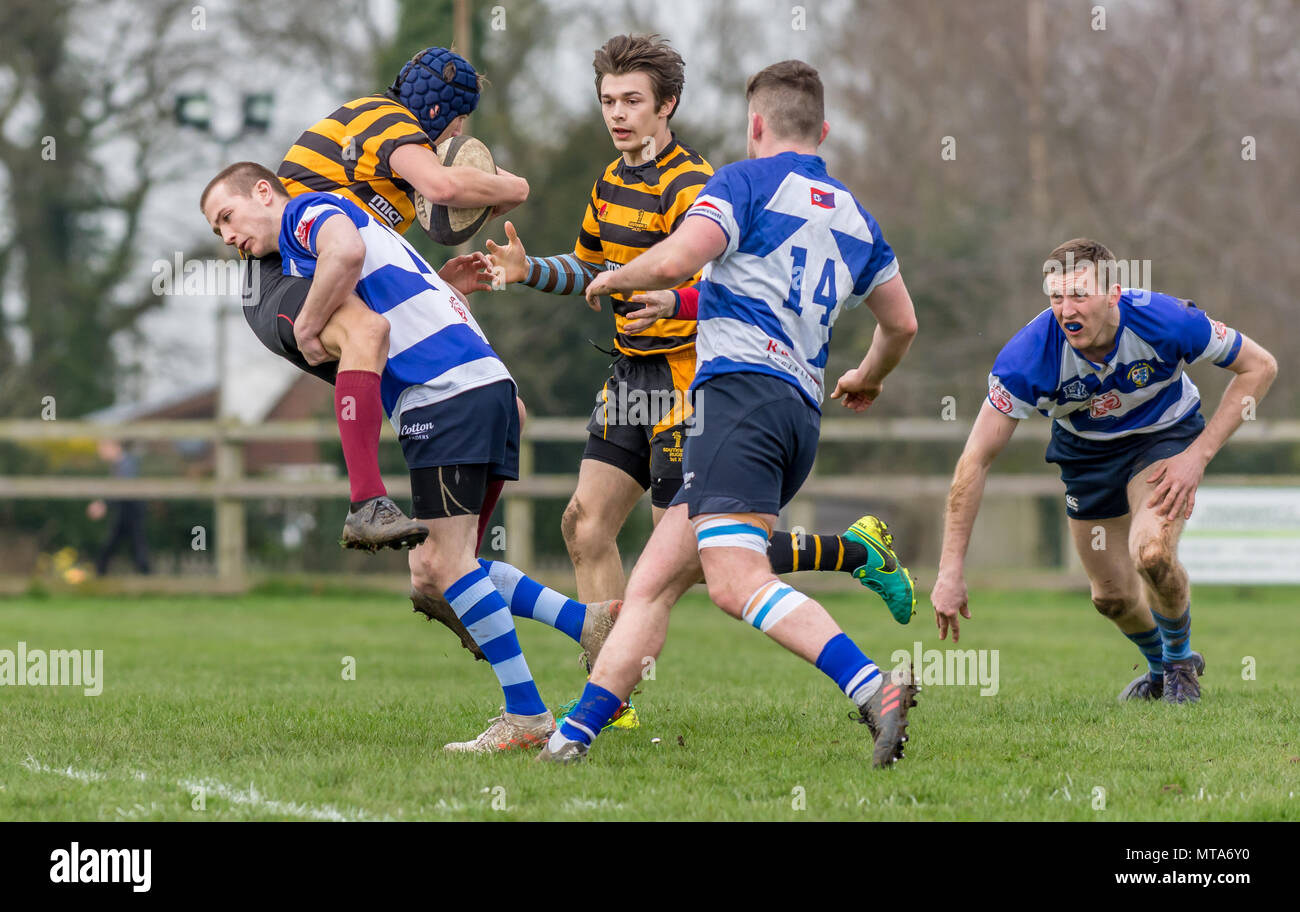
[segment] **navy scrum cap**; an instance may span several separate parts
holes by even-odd
[[[477,106],[479,98],[478,78],[475,70],[463,57],[446,48],[432,47],[420,52],[402,67],[388,94],[411,111],[432,141],[436,141],[438,137],[456,117],[472,113]],[[435,117],[430,117],[430,110],[436,106],[440,107]]]

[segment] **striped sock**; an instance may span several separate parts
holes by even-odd
[[[1179,618],[1169,618],[1153,611],[1153,616],[1160,631],[1163,644],[1163,662],[1170,662],[1188,659],[1191,653],[1190,640],[1190,604]]]
[[[868,553],[865,545],[838,535],[821,535],[810,533],[796,533],[775,529],[770,536],[768,544],[768,554],[774,573],[779,575],[790,572],[803,571],[840,571],[849,573],[868,562]]]
[[[844,693],[861,708],[881,687],[883,679],[877,667],[856,645],[846,634],[840,633],[828,641],[821,651],[816,662],[816,667],[832,678]]]
[[[503,689],[506,712],[521,715],[536,715],[546,712],[546,707],[540,696],[524,657],[515,632],[513,619],[504,600],[484,571],[480,567],[467,574],[447,588],[444,595],[491,665]]]
[[[808,597],[777,579],[773,579],[760,587],[750,596],[742,610],[742,619],[763,632],[769,632],[774,625],[793,611],[809,601]]]
[[[587,611],[586,605],[576,601],[527,577],[521,570],[505,562],[480,560],[480,565],[509,606],[511,614],[517,617],[530,618],[559,630],[579,643]]]
[[[1147,631],[1139,633],[1126,633],[1125,636],[1131,640],[1137,646],[1148,663],[1151,678],[1163,678],[1163,648],[1162,641],[1158,627],[1154,627]]]
[[[622,704],[622,700],[611,692],[588,681],[575,709],[565,718],[552,737],[551,741],[553,748],[558,748],[565,740],[582,743],[589,746],[597,735],[612,719]]]

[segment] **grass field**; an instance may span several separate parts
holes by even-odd
[[[666,652],[636,700],[643,727],[602,736],[585,766],[558,768],[531,763],[531,755],[448,756],[440,745],[475,736],[500,703],[489,667],[473,663],[444,629],[412,616],[405,598],[378,594],[259,594],[238,598],[159,598],[22,597],[0,601],[0,649],[103,649],[103,694],[87,698],[79,687],[0,686],[0,820],[189,819],[677,820],[948,819],[1083,820],[1300,819],[1300,666],[1296,657],[1295,589],[1201,589],[1195,591],[1193,643],[1208,659],[1204,701],[1195,707],[1116,704],[1115,695],[1135,674],[1136,651],[1076,593],[977,592],[961,648],[998,650],[999,693],[981,697],[976,686],[929,686],[915,711],[907,759],[893,771],[871,771],[869,732],[848,719],[849,704],[825,677],[693,594],[677,608]],[[942,647],[927,611],[901,629],[867,593],[826,598],[827,607],[882,666],[895,649]],[[577,695],[584,679],[572,641],[531,621],[520,621],[521,638],[544,697],[553,707]],[[1255,680],[1243,680],[1243,657],[1254,657]],[[355,658],[356,680],[342,679],[347,656]]]

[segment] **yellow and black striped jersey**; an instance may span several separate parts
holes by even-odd
[[[675,229],[714,170],[699,154],[677,141],[675,134],[668,146],[651,161],[633,168],[620,158],[608,166],[594,185],[575,248],[575,257],[603,269],[625,265]],[[626,355],[660,354],[686,349],[694,344],[696,321],[660,319],[638,334],[625,333],[626,314],[642,306],[628,303],[622,295],[613,295],[617,348]],[[699,280],[697,275],[684,285]]]
[[[350,101],[303,133],[288,152],[277,173],[291,197],[315,191],[336,193],[362,206],[399,233],[404,233],[415,221],[413,188],[390,169],[389,156],[401,144],[418,143],[432,149],[432,144],[416,118],[406,107],[384,95],[377,94]]]

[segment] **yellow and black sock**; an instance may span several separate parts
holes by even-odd
[[[841,535],[823,535],[776,530],[769,535],[768,554],[774,573],[779,574],[806,570],[851,572],[869,561],[866,547]]]

